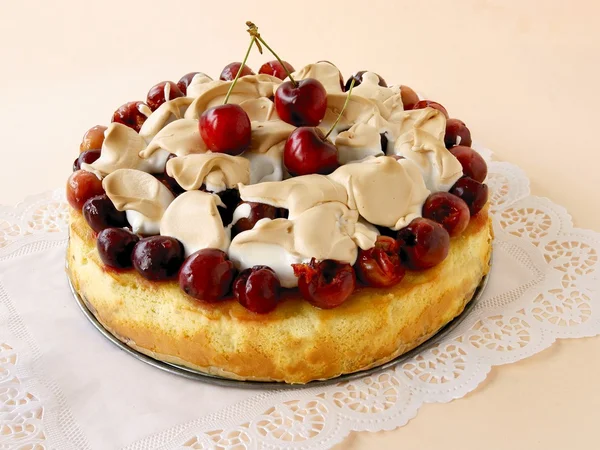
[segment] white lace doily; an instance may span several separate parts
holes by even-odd
[[[128,421],[112,426],[106,442],[100,441],[92,421],[103,422],[115,414],[105,407],[93,418],[86,414],[85,396],[75,391],[95,378],[94,372],[68,380],[68,373],[77,367],[52,367],[57,354],[44,339],[34,337],[42,326],[29,305],[33,300],[9,286],[14,277],[29,270],[61,264],[62,250],[65,246],[68,209],[60,190],[30,198],[15,207],[0,207],[0,276],[10,267],[15,274],[0,277],[0,449],[84,449],[121,447],[127,449],[328,449],[351,432],[389,430],[406,424],[424,403],[444,403],[473,391],[485,378],[492,367],[524,359],[550,346],[558,338],[575,338],[600,334],[599,264],[600,234],[575,228],[566,210],[546,199],[530,196],[528,179],[518,167],[504,162],[488,162],[495,233],[494,262],[490,282],[483,297],[463,323],[439,345],[394,368],[356,381],[325,387],[280,391],[227,391],[166,375],[161,386],[153,386],[169,399],[184,388],[188,398],[158,408],[149,402],[156,392],[141,396],[136,410],[151,426],[128,431]],[[104,338],[75,311],[75,302],[68,298],[67,283],[53,268],[49,298],[34,301],[57,301],[43,323],[56,323],[53,333],[61,334],[60,319],[68,311],[82,328],[82,340],[97,346]],[[145,380],[158,370],[138,363],[130,364]],[[100,364],[120,351],[108,344],[97,357]],[[122,394],[115,391],[105,399],[109,405]],[[191,398],[189,392],[198,392],[210,402]],[[181,408],[184,401],[197,402],[194,408]],[[489,161],[491,152],[478,149]],[[98,383],[108,382],[109,370]]]

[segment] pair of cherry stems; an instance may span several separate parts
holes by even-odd
[[[224,104],[227,104],[229,98],[244,68],[252,48],[255,44],[262,55],[263,52],[261,43],[269,50],[282,66],[291,82],[292,82],[295,88],[299,85],[293,78],[287,67],[277,54],[275,53],[263,39],[258,32],[257,26],[249,21],[245,23],[248,27],[248,32],[252,37],[249,47],[234,79],[231,84],[224,100]],[[327,133],[324,137],[325,140],[336,127],[342,116],[347,106],[356,80],[353,76],[344,105],[337,118]]]

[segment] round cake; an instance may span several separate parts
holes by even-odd
[[[411,88],[399,85],[389,87],[382,77],[370,71],[357,72],[345,82],[336,65],[322,61],[297,70],[274,54],[277,59],[264,64],[257,75],[244,62],[227,65],[217,81],[198,71],[187,74],[177,83],[163,81],[150,89],[146,101],[128,102],[115,111],[110,125],[93,127],[85,134],[67,186],[67,198],[72,207],[67,265],[72,286],[102,325],[122,342],[153,358],[231,379],[301,384],[335,377],[380,365],[422,344],[461,313],[489,270],[493,233],[487,208],[486,163],[471,147],[471,132],[461,120],[451,119],[441,104],[419,99]],[[254,25],[250,24],[251,47],[265,43]]]

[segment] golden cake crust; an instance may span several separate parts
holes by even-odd
[[[120,272],[104,267],[96,250],[94,233],[88,226],[80,213],[72,210],[70,224],[70,238],[67,256],[69,276],[74,287],[103,326],[129,346],[154,358],[190,367],[208,373],[241,380],[282,381],[289,383],[304,383],[318,379],[326,379],[376,366],[392,359],[416,347],[461,313],[489,268],[493,233],[487,207],[474,218],[461,236],[452,239],[449,255],[443,263],[427,271],[409,272],[400,284],[391,289],[360,288],[340,307],[328,311],[315,308],[295,294],[286,294],[274,312],[262,315],[252,313],[233,300],[211,305],[196,301],[183,293],[176,282],[148,282],[133,270]]]

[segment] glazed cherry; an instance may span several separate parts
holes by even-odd
[[[407,86],[401,85],[400,89],[401,97],[403,104],[404,110],[410,110],[415,109],[414,106],[418,103],[419,99],[418,95],[414,90]]]
[[[105,138],[104,133],[108,127],[97,125],[88,130],[84,135],[81,142],[80,147],[80,153],[88,150],[97,150],[101,149]]]
[[[253,268],[247,269],[240,273],[233,286],[233,293],[240,304],[251,311],[261,314],[270,312],[275,309],[279,301],[281,287],[279,279],[273,270],[266,266],[254,266]]]
[[[201,75],[207,77],[209,77],[207,75],[201,72],[190,72],[185,75],[178,81],[177,86],[181,92],[185,95],[187,94],[187,89],[189,86],[191,82],[196,75]]]
[[[228,294],[235,276],[235,269],[233,264],[227,257],[226,253],[218,249],[202,249],[189,256],[184,262],[179,272],[179,284],[182,290],[191,297],[211,303],[220,301]]]
[[[423,217],[434,221],[442,225],[451,236],[455,236],[459,235],[467,228],[470,218],[470,213],[467,204],[460,198],[452,194],[445,192],[437,192],[429,196],[424,204],[422,213]]]
[[[487,178],[487,164],[481,155],[471,148],[463,145],[458,145],[451,148],[450,151],[458,160],[461,164],[463,169],[463,174],[481,183]]]
[[[249,147],[251,140],[251,123],[247,114],[239,105],[233,104],[225,104],[210,108],[203,113],[200,118],[199,125],[200,134],[208,149],[214,152],[225,153],[232,155],[238,155],[242,153]]]
[[[99,232],[107,228],[114,227],[125,228],[128,224],[126,217],[126,213],[123,211],[118,211],[110,199],[105,193],[88,199],[83,206],[82,211],[84,217],[89,226],[96,232]]]
[[[334,308],[340,305],[347,300],[354,290],[356,285],[356,275],[351,265],[331,260],[325,260],[317,263],[314,258],[307,264],[293,264],[294,273],[298,280],[298,288],[303,298],[314,306],[324,309]]]
[[[81,169],[81,164],[83,163],[90,164],[94,162],[99,158],[101,154],[101,150],[87,150],[80,153],[79,158],[76,158],[73,164],[73,171],[77,171],[77,170]]]
[[[403,262],[409,269],[416,270],[424,270],[435,266],[443,261],[447,256],[449,250],[450,238],[448,232],[439,224],[431,220],[424,218],[416,218],[406,227],[400,230],[397,238],[400,245],[400,256]]]
[[[80,211],[87,200],[94,196],[104,194],[104,190],[102,186],[102,181],[95,175],[93,173],[82,170],[77,171],[72,173],[67,182],[66,191],[66,197],[70,205],[75,209]]]
[[[232,227],[232,235],[236,235],[242,232],[252,229],[258,221],[264,218],[275,219],[280,217],[279,209],[270,205],[254,202],[244,202],[250,209],[249,215],[238,220]]]
[[[233,62],[224,67],[220,75],[219,79],[225,81],[233,81],[241,67],[242,67],[242,63],[238,62]],[[256,75],[248,66],[244,64],[241,72],[240,77],[250,75]]]
[[[327,94],[325,88],[318,80],[311,78],[300,80],[295,84],[290,80],[283,82],[278,88],[275,94],[275,104],[277,113],[282,120],[290,124],[298,127],[303,126],[315,126],[319,124],[325,115],[327,104]]]
[[[133,265],[137,272],[145,278],[154,281],[158,281],[171,279],[176,276],[184,260],[184,250],[183,246],[177,239],[166,236],[152,236],[140,240],[133,249],[132,258]]]
[[[132,267],[132,253],[135,246],[140,238],[127,229],[121,228],[108,228],[103,230],[98,234],[97,243],[98,252],[102,261],[108,266],[119,269],[124,269]]]
[[[148,109],[148,105],[139,101],[133,101],[125,104],[118,108],[114,113],[111,121],[123,124],[133,129],[137,132],[139,132],[143,124],[146,120],[148,116],[145,114],[150,111],[141,112]]]
[[[398,253],[399,249],[399,243],[393,238],[385,236],[379,236],[374,247],[368,250],[360,249],[355,266],[356,275],[360,281],[369,286],[378,287],[390,287],[398,283],[404,278],[405,270],[402,264]]]
[[[454,186],[450,190],[450,192],[465,201],[469,208],[471,216],[475,216],[485,205],[488,199],[488,186],[477,181],[469,177],[465,176],[457,181]]]
[[[265,74],[273,76],[283,80],[288,77],[288,72],[291,73],[295,71],[292,65],[285,61],[283,61],[283,65],[277,60],[272,60],[262,65],[259,70],[259,74]]]
[[[362,83],[363,79],[363,75],[368,71],[358,71],[349,78],[346,82],[345,87],[345,91],[349,90],[352,79],[356,80],[355,81],[354,87],[358,86]],[[380,75],[376,74],[378,78],[378,85],[383,87],[387,87],[388,86],[386,82]]]
[[[154,111],[167,101],[184,96],[186,95],[179,89],[178,85],[171,81],[164,81],[157,84],[150,89],[147,95],[147,100],[146,102],[152,111]]]
[[[460,145],[468,147],[472,145],[472,142],[470,130],[466,127],[465,123],[460,120],[451,118],[447,120],[446,125],[445,137],[444,138],[446,148],[450,149],[451,148]]]
[[[413,107],[414,110],[421,109],[425,109],[423,108],[430,107],[441,111],[445,116],[447,120],[449,117],[448,113],[445,107],[444,107],[440,104],[436,102],[428,100],[419,100]]]
[[[288,138],[285,144],[283,161],[289,173],[294,176],[313,174],[329,174],[339,167],[338,156],[338,150],[331,142],[326,139],[323,133],[319,128],[307,127],[300,127],[293,131]]]

